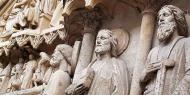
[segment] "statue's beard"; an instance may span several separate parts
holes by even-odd
[[[104,45],[102,46],[96,46],[95,51],[96,54],[105,54],[103,53],[109,52],[110,48],[110,45]]]
[[[166,23],[164,23],[160,25],[159,26],[157,30],[157,37],[160,42],[166,41],[170,36],[171,38],[171,36],[175,30],[176,28],[176,24],[173,20],[172,22]]]

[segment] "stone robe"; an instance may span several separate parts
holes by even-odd
[[[166,67],[164,72],[163,73],[163,68],[160,69],[154,73],[154,74],[149,81],[148,81],[143,95],[190,95],[189,90],[190,83],[187,81],[185,80],[188,79],[190,72],[190,40],[189,38],[185,38],[178,36],[168,45],[163,48],[157,47],[153,48],[150,52],[147,61],[148,64],[157,64],[162,61],[168,59],[174,60],[175,62],[175,63],[174,67],[167,68]],[[160,87],[161,89],[163,91],[160,91]],[[164,93],[161,93],[162,92]]]
[[[37,67],[37,62],[34,60],[32,60],[26,63],[25,64],[25,68],[22,82],[21,89],[25,89],[32,88],[33,87],[32,80],[33,74],[35,70]]]
[[[44,13],[50,15],[52,15],[54,10],[56,9],[57,4],[58,0],[41,0],[40,3],[40,10]]]
[[[95,72],[94,80],[93,80],[92,84],[88,93],[88,95],[128,95],[129,91],[129,87],[130,77],[128,72],[127,69],[126,63],[125,63],[121,60],[115,58],[111,58],[111,60],[107,60],[103,62],[95,61],[96,62],[91,64],[93,64],[91,67]]]
[[[58,64],[60,64],[58,68],[57,66],[58,70],[57,70],[52,74],[50,79],[47,85],[47,86],[44,91],[42,95],[65,95],[65,90],[71,83],[71,79],[69,73],[68,75],[67,64],[68,64],[66,60],[64,59]]]

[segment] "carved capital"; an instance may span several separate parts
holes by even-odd
[[[102,17],[99,12],[92,10],[94,11],[89,11],[85,13],[84,12],[83,18],[84,32],[84,33],[89,32],[96,32],[94,31],[98,30],[99,26],[100,28],[101,23],[101,19]]]

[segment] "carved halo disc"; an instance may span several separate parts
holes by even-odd
[[[129,37],[129,33],[126,31],[122,29],[114,29],[112,30],[114,34],[114,35],[118,42],[117,49],[118,55],[117,53],[118,56],[122,54],[127,48],[129,43],[130,38]]]

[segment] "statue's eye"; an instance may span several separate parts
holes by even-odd
[[[169,16],[169,14],[165,13],[163,13],[164,18],[165,17]]]
[[[102,41],[103,40],[107,39],[105,37],[101,37]]]

